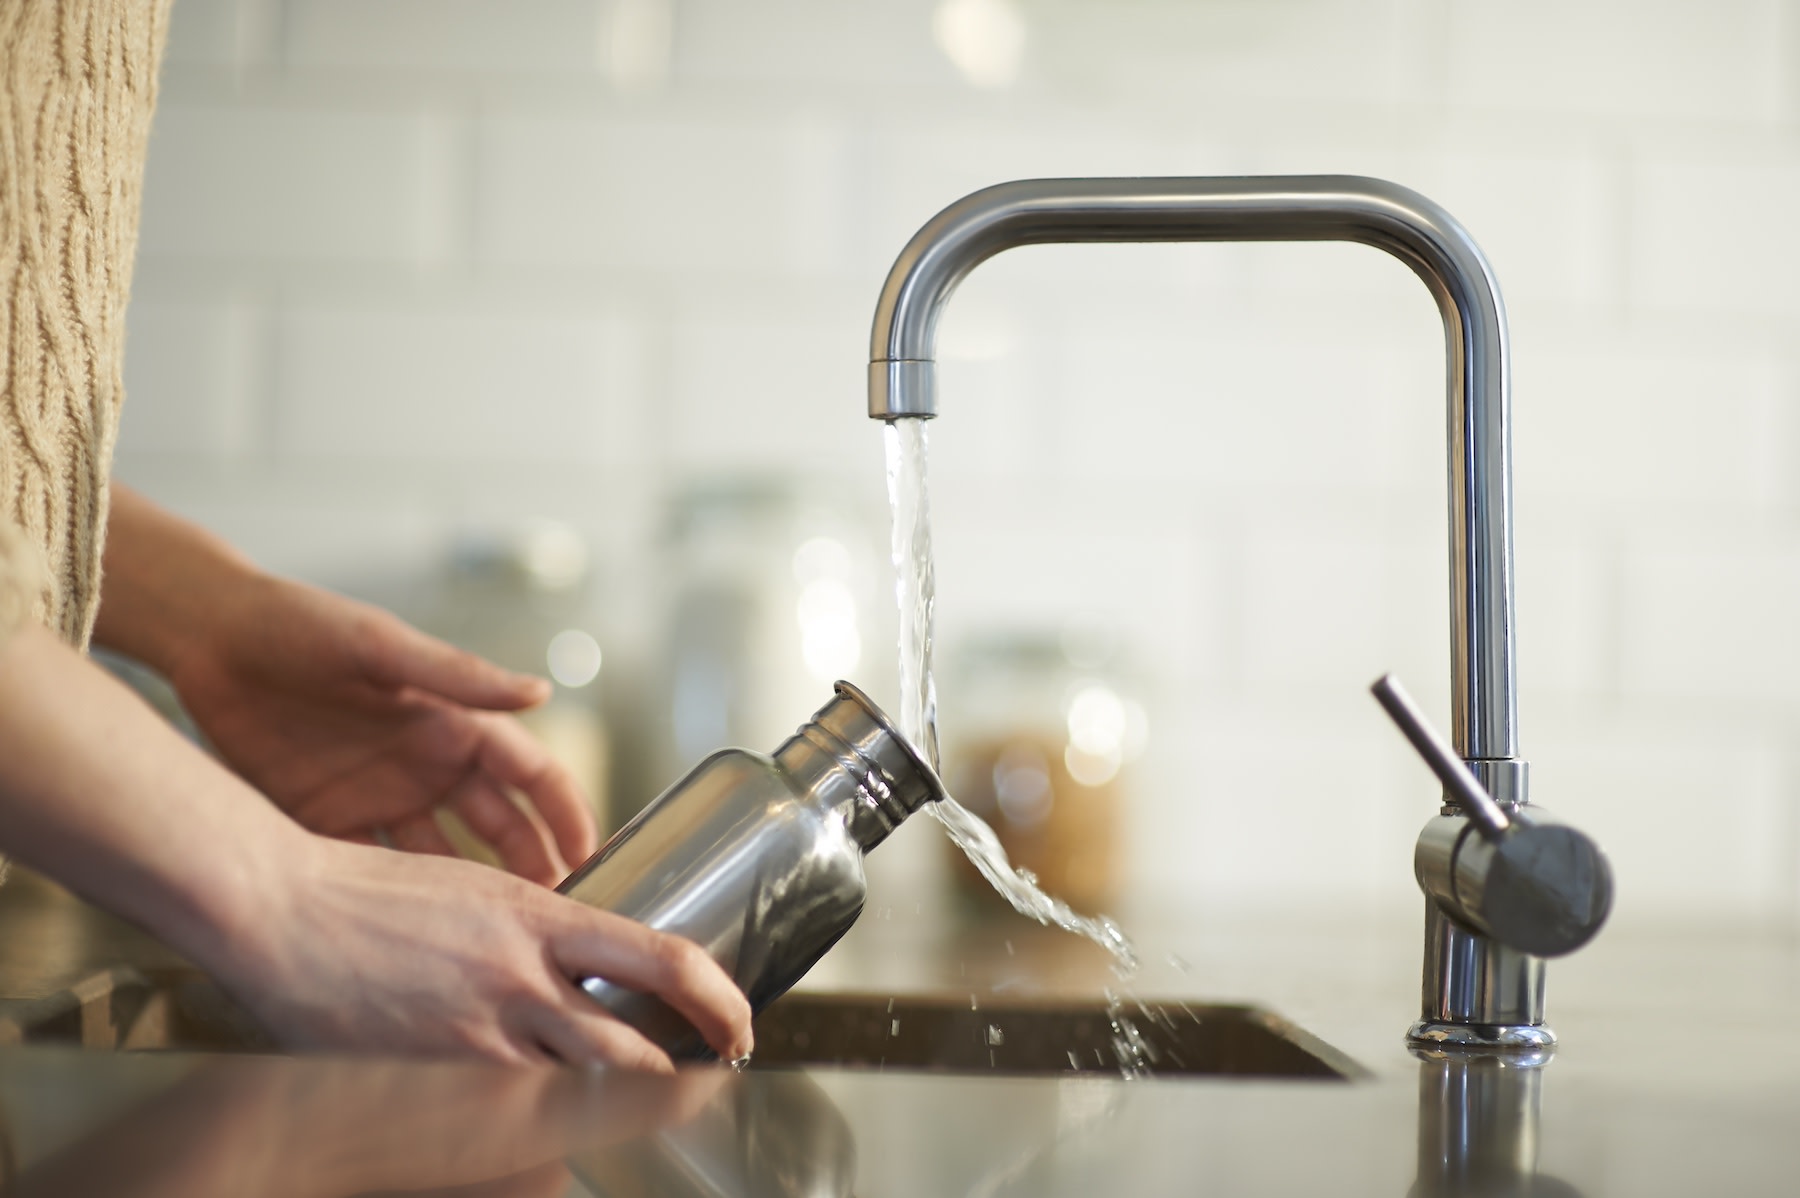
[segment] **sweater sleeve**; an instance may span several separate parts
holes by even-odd
[[[37,618],[44,591],[45,575],[42,550],[10,522],[0,518],[0,645],[4,645],[18,630]]]

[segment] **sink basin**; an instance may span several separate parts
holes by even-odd
[[[1008,1000],[1004,1002],[797,992],[784,997],[757,1017],[754,1068],[809,1065],[1007,1075],[1081,1074],[1116,1077],[1127,1071],[1146,1076],[1218,1076],[1346,1079],[1367,1075],[1357,1063],[1277,1015],[1254,1006],[1126,999],[1116,1016],[1099,1000]]]
[[[1149,1076],[1207,1076],[1341,1078],[1364,1076],[1361,1066],[1287,1021],[1257,1006],[1126,1000],[1116,1016],[1099,1000],[970,999],[796,992],[782,998],[756,1018],[755,1068],[821,1066],[992,1075],[1080,1074],[1116,1077],[1127,1071]],[[103,972],[62,993],[28,1003],[0,1003],[0,1040],[77,1044],[134,1050],[273,1051],[275,1046],[247,1015],[203,977],[184,971],[160,973],[121,968]]]

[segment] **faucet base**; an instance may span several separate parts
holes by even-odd
[[[1547,1025],[1513,1024],[1470,1024],[1421,1019],[1408,1028],[1406,1042],[1411,1049],[1447,1052],[1473,1051],[1547,1057],[1557,1045],[1557,1036]]]

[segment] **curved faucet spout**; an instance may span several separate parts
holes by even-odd
[[[1343,240],[1376,246],[1407,263],[1435,296],[1446,329],[1450,510],[1453,742],[1489,792],[1502,802],[1525,802],[1525,768],[1517,755],[1507,330],[1498,287],[1482,253],[1464,228],[1441,207],[1410,189],[1376,179],[1348,176],[1060,179],[1013,181],[975,192],[940,212],[914,236],[892,268],[880,296],[873,327],[869,385],[869,415],[884,420],[935,416],[935,333],[938,317],[957,284],[980,262],[1008,248],[1036,243]]]

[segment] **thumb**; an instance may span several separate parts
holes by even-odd
[[[365,631],[364,648],[365,672],[373,683],[395,689],[412,688],[470,708],[500,711],[516,711],[536,707],[548,699],[552,690],[547,680],[516,673],[412,628],[401,620],[381,613]]]

